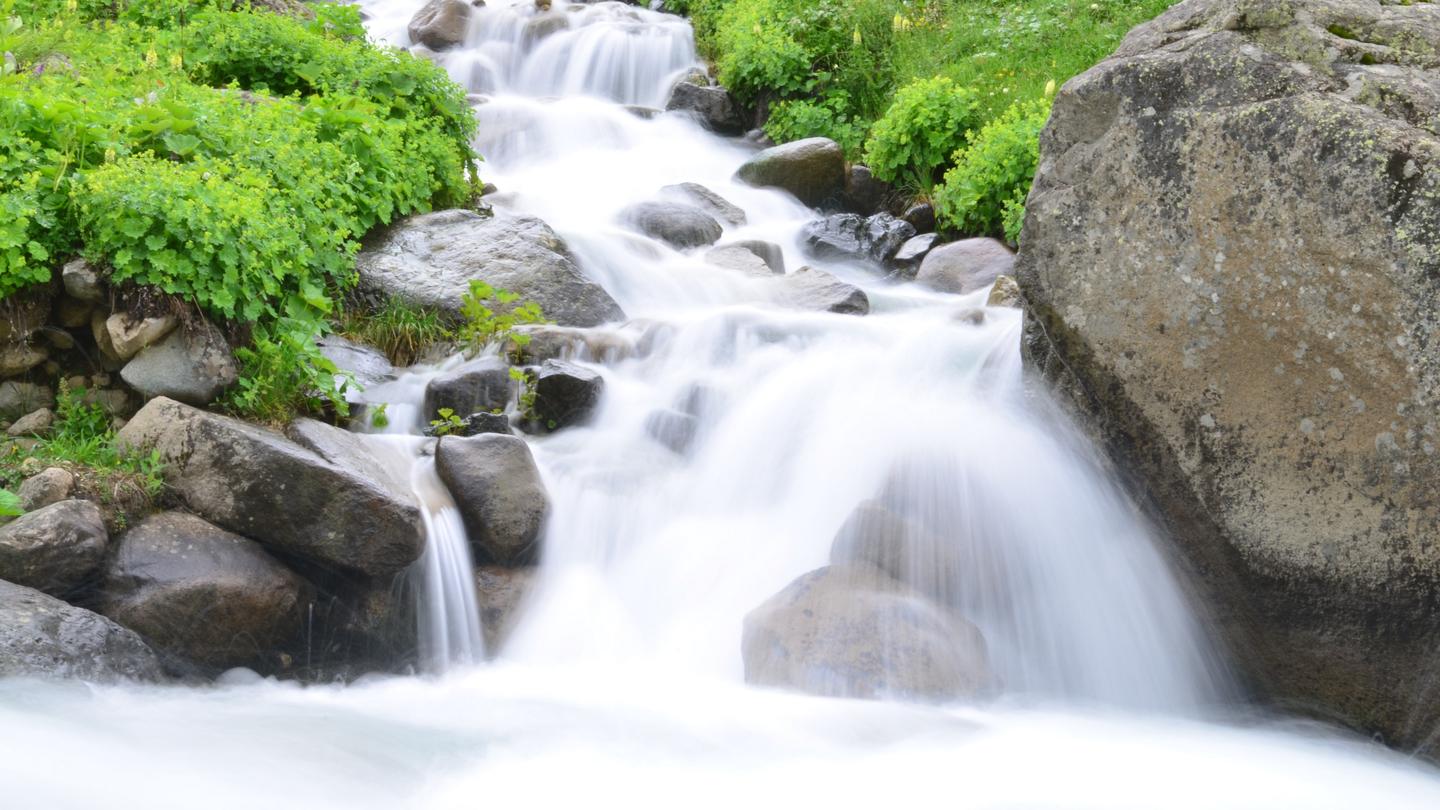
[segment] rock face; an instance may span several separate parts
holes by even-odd
[[[415,504],[356,472],[328,462],[316,454],[269,431],[162,398],[151,400],[117,435],[123,447],[159,449],[167,482],[195,513],[214,524],[256,540],[277,551],[302,557],[320,564],[372,576],[392,575],[420,556],[424,543],[419,512]]]
[[[140,351],[120,372],[125,382],[148,398],[164,396],[197,406],[209,404],[238,379],[238,367],[222,334],[206,321],[194,327],[183,327],[173,331],[163,340]]]
[[[780,188],[791,193],[807,206],[818,207],[838,199],[845,186],[845,162],[843,150],[835,141],[824,138],[809,138],[773,147],[762,151],[741,166],[737,173],[738,178],[753,186]]]
[[[715,218],[698,207],[684,203],[644,202],[627,207],[620,214],[621,221],[643,234],[681,250],[714,244],[723,235],[723,228]]]
[[[96,613],[73,606],[33,589],[0,580],[0,677],[15,676],[74,678],[96,681],[112,681],[126,679],[153,681],[161,679],[162,673],[156,654],[133,632]]]
[[[1014,254],[1000,241],[987,238],[972,238],[942,245],[928,251],[921,262],[915,278],[917,283],[944,292],[966,294],[981,289],[995,281],[1000,275],[1011,274],[1015,261]]]
[[[448,210],[406,218],[358,254],[357,263],[361,289],[374,294],[396,296],[412,304],[433,307],[459,318],[462,297],[468,290],[470,280],[478,279],[540,305],[546,318],[565,326],[593,326],[625,318],[622,310],[602,288],[586,279],[572,260],[562,240],[543,221],[530,217],[499,214],[488,219],[470,211]]]
[[[572,363],[556,360],[547,360],[542,365],[535,378],[535,391],[534,410],[539,419],[552,429],[556,429],[584,422],[598,404],[604,389],[604,380],[598,373]]]
[[[1188,0],[1128,35],[1116,54],[1062,88],[1045,131],[1015,272],[1027,305],[1026,358],[1070,395],[1154,509],[1207,592],[1226,639],[1262,693],[1384,735],[1394,745],[1413,747],[1440,721],[1432,680],[1440,629],[1440,178],[1440,7],[1351,1]]]
[[[435,419],[442,408],[449,409],[459,416],[503,410],[509,405],[515,383],[510,377],[510,365],[498,359],[488,358],[467,365],[449,373],[434,378],[426,387],[423,410],[425,420]]]
[[[482,559],[503,565],[517,565],[533,559],[548,505],[548,498],[528,445],[521,439],[508,435],[488,434],[465,438],[449,436],[440,439],[436,452],[436,469],[441,479],[453,495],[464,521],[471,544]]]
[[[108,536],[100,510],[93,502],[78,500],[63,500],[24,515],[0,528],[0,579],[42,591],[55,596],[63,596],[73,591],[97,570],[105,556]]]
[[[703,86],[683,80],[674,87],[665,107],[666,111],[678,111],[690,114],[708,129],[724,135],[742,135],[746,131],[747,122],[741,110],[727,90],[721,87]]]
[[[870,568],[831,566],[805,574],[745,617],[742,644],[746,682],[758,685],[787,687],[819,695],[868,698],[887,697],[939,700],[976,696],[988,686],[990,679],[985,642],[978,629],[962,619],[946,613],[897,582]]]
[[[276,667],[277,651],[289,647],[300,635],[308,585],[254,542],[218,528],[192,515],[174,512],[151,516],[121,535],[106,566],[101,613],[140,634],[157,649],[172,653],[215,670],[243,665],[267,671]]]
[[[880,213],[867,218],[854,214],[837,214],[809,223],[801,233],[807,251],[814,257],[823,260],[867,260],[883,265],[889,263],[907,241],[916,236],[915,227],[887,213]]]
[[[464,42],[470,19],[471,6],[463,0],[430,0],[411,20],[408,26],[408,33],[411,41],[437,51],[444,50]]]

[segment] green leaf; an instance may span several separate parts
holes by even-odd
[[[200,138],[192,135],[170,132],[163,136],[162,140],[168,149],[177,155],[187,156],[194,152],[201,144]]]

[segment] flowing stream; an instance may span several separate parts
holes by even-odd
[[[0,683],[0,806],[22,808],[149,807],[466,808],[501,802],[536,808],[622,801],[640,807],[918,806],[1076,808],[1440,808],[1440,777],[1429,767],[1331,729],[1247,714],[1203,623],[1146,527],[1067,420],[1021,377],[1018,312],[984,307],[986,291],[957,297],[886,282],[874,267],[808,262],[796,236],[814,214],[783,194],[739,185],[731,177],[753,148],[711,134],[679,115],[653,115],[675,80],[699,65],[686,21],[615,2],[578,5],[493,0],[473,12],[466,44],[435,58],[476,95],[484,178],[499,185],[496,206],[541,217],[564,236],[586,273],[612,293],[631,321],[596,330],[577,361],[603,374],[607,392],[590,424],[529,439],[553,503],[537,579],[503,648],[484,651],[464,527],[417,436],[424,382],[450,365],[415,369],[365,395],[388,406],[392,429],[371,443],[423,505],[431,542],[414,570],[424,677],[370,677],[346,686],[303,686],[235,676],[217,688]],[[910,577],[983,630],[1000,690],[986,702],[939,705],[820,698],[744,686],[739,642],[744,615],[800,575],[827,563],[833,537],[859,503],[876,500],[933,536],[909,561]],[[745,209],[749,225],[727,228],[722,242],[757,238],[781,245],[790,270],[809,263],[865,289],[873,311],[865,317],[793,310],[775,297],[775,287],[672,250],[617,225],[616,211],[684,181],[701,183]],[[372,35],[403,46],[419,0],[366,0]],[[656,418],[684,408],[696,416],[680,434],[656,431]]]

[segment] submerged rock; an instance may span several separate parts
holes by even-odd
[[[424,541],[419,512],[415,504],[353,470],[330,463],[318,455],[268,430],[199,410],[163,397],[150,401],[117,435],[122,447],[159,450],[167,485],[198,515],[223,528],[250,537],[275,550],[329,566],[373,576],[394,574],[419,557]]]
[[[96,613],[73,606],[31,588],[0,580],[0,677],[18,676],[80,679],[104,682],[126,679],[156,682],[163,677],[158,658],[137,634]]]
[[[481,559],[502,565],[519,565],[534,559],[548,504],[548,497],[528,445],[522,440],[512,436],[489,434],[470,437],[445,436],[440,439],[436,451],[436,469],[441,479],[450,490],[461,513],[472,546]]]
[[[532,217],[502,214],[487,218],[466,210],[449,210],[409,217],[394,225],[356,257],[361,289],[372,294],[397,297],[413,305],[432,307],[457,319],[471,280],[482,280],[495,288],[516,293],[521,301],[538,303],[547,319],[564,326],[592,326],[625,319],[623,311],[603,289],[584,277],[558,235],[545,223]]]
[[[518,621],[520,609],[535,579],[536,569],[532,567],[512,568],[493,566],[481,566],[475,570],[476,590],[482,630],[487,655],[492,658],[498,655]]]
[[[945,700],[978,696],[991,681],[984,637],[973,625],[936,607],[916,593],[878,571],[862,567],[831,567],[806,573],[745,617],[742,645],[746,682],[755,685],[784,687],[824,696],[864,698],[893,697],[928,700]]]
[[[662,194],[683,200],[700,208],[713,217],[733,226],[746,225],[747,217],[743,209],[703,185],[691,182],[666,186],[661,189]]]
[[[257,543],[216,527],[193,515],[173,512],[150,516],[120,536],[106,566],[100,612],[140,634],[155,648],[215,670],[244,665],[264,672],[281,668],[280,650],[292,647],[301,634],[304,606],[308,601],[308,587],[304,581],[264,551]]]
[[[106,553],[108,535],[100,509],[92,502],[80,500],[63,500],[27,513],[0,528],[0,579],[35,589],[56,596],[65,596],[82,584],[98,569]]]
[[[1045,131],[1015,272],[1027,304],[1026,359],[1067,394],[1157,515],[1207,594],[1219,629],[1259,695],[1318,711],[1410,750],[1440,725],[1433,670],[1440,639],[1440,312],[1440,84],[1434,61],[1440,46],[1440,8],[1357,1],[1293,3],[1276,0],[1187,0],[1130,33],[1113,56],[1061,88]]]
[[[843,150],[835,141],[824,138],[809,138],[765,149],[743,164],[736,174],[739,179],[753,186],[774,187],[790,192],[803,203],[812,207],[818,207],[837,200],[845,187],[845,162]]]
[[[869,301],[864,292],[857,287],[841,281],[828,273],[808,267],[802,267],[792,273],[774,278],[776,297],[783,303],[796,308],[839,313],[863,315],[869,313]]]
[[[637,231],[681,250],[714,244],[723,235],[723,228],[716,219],[697,206],[681,203],[657,202],[644,202],[626,207],[620,214],[620,220]]]
[[[707,252],[704,258],[706,263],[752,276],[765,278],[773,276],[777,273],[758,253],[746,246],[733,244],[717,247]]]

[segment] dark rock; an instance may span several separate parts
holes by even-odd
[[[266,672],[280,668],[279,650],[293,646],[300,636],[308,589],[304,581],[265,552],[259,544],[216,527],[192,515],[172,511],[151,516],[119,536],[105,570],[101,613],[138,633],[156,648],[212,669],[246,666]]]
[[[804,243],[808,252],[819,260],[867,260],[883,265],[889,262],[906,242],[916,234],[912,225],[883,212],[865,219],[855,214],[835,214],[809,223],[802,232]]]
[[[436,470],[454,497],[465,524],[471,545],[481,558],[501,565],[518,565],[534,560],[548,504],[548,497],[529,448],[523,440],[512,436],[488,434],[471,437],[446,436],[439,440],[436,453]]]
[[[894,189],[887,183],[874,177],[870,169],[862,165],[853,165],[846,174],[844,197],[844,204],[847,211],[866,217],[886,211],[888,200],[894,193]]]
[[[629,206],[620,213],[620,220],[637,231],[681,250],[709,245],[717,242],[723,233],[723,228],[714,218],[698,207],[682,203],[644,202]]]
[[[993,283],[998,276],[1012,274],[1015,260],[1014,255],[1002,242],[988,238],[972,238],[942,245],[931,249],[921,262],[915,282],[942,292],[965,294],[981,289]]]
[[[195,325],[174,330],[163,340],[140,351],[121,371],[121,376],[127,384],[148,398],[163,396],[193,405],[202,406],[209,404],[238,379],[238,367],[223,334],[208,322],[202,321]]]
[[[745,617],[742,647],[747,684],[784,687],[824,696],[864,698],[894,697],[929,700],[945,700],[979,695],[991,682],[985,643],[980,631],[965,620],[945,612],[901,584],[873,569],[831,566],[805,574]]]
[[[600,401],[604,388],[604,379],[597,372],[565,361],[548,360],[543,363],[535,377],[534,413],[551,430],[581,423],[587,420]]]
[[[375,386],[395,379],[395,369],[387,356],[377,348],[355,342],[338,335],[327,335],[316,339],[316,346],[324,356],[337,366],[340,372],[350,375],[362,388]]]
[[[74,678],[100,682],[123,680],[158,681],[163,677],[158,658],[137,634],[100,615],[71,605],[33,589],[0,580],[0,677],[29,677]]]
[[[939,239],[939,235],[931,232],[909,238],[900,248],[891,260],[890,264],[901,277],[914,278],[923,260],[935,246]]]
[[[845,180],[845,162],[843,150],[833,141],[823,138],[810,138],[773,147],[762,151],[741,166],[737,173],[739,179],[753,186],[779,188],[791,193],[803,203],[812,207],[819,207],[838,199],[843,192]]]
[[[739,106],[724,88],[697,85],[688,81],[682,81],[674,87],[665,106],[666,110],[686,113],[695,118],[702,126],[721,134],[738,136],[746,131],[747,121]]]
[[[661,189],[662,193],[682,200],[700,208],[716,219],[734,226],[746,225],[747,217],[743,209],[706,187],[697,183],[687,182],[679,184],[666,186]]]
[[[96,571],[104,557],[108,541],[108,534],[99,508],[93,502],[78,500],[62,500],[19,517],[0,528],[0,578],[56,596],[63,596],[73,591]]]
[[[933,232],[936,227],[936,220],[933,206],[929,203],[919,203],[912,206],[905,211],[901,218],[912,225],[918,233],[924,234]]]
[[[434,378],[427,386],[424,399],[423,412],[425,421],[437,419],[440,409],[447,409],[460,416],[506,410],[513,396],[516,381],[511,378],[509,364],[497,358],[485,358],[467,364],[455,370]]]
[[[201,411],[163,397],[151,400],[117,435],[122,447],[159,450],[166,482],[196,514],[217,525],[256,540],[274,550],[338,568],[374,576],[393,574],[417,559],[425,543],[417,505],[357,473],[326,461],[316,454],[269,431],[239,421]]]
[[[377,455],[369,441],[360,434],[339,428],[318,420],[303,417],[292,421],[285,431],[287,438],[333,465],[380,486],[395,495],[399,500],[408,502],[414,497],[408,477],[408,469],[398,469]]]
[[[471,6],[462,0],[430,0],[411,20],[407,29],[411,41],[437,51],[441,51],[464,43],[470,22]]]
[[[434,425],[427,427],[424,431],[425,435],[435,437],[446,435],[465,437],[486,434],[494,434],[513,435],[509,417],[503,414],[484,412],[476,412],[460,418],[458,424],[452,423],[443,429]]]

